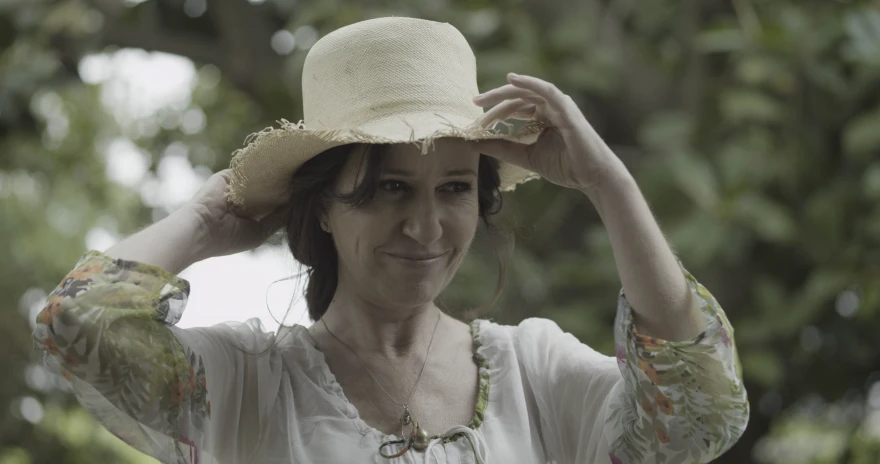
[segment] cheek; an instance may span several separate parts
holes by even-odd
[[[479,218],[479,204],[477,194],[472,194],[460,200],[459,206],[461,210],[461,214],[467,217],[469,227],[475,228]]]
[[[459,250],[462,254],[466,251],[474,237],[479,219],[479,209],[476,195],[459,200],[452,208],[450,216],[452,218],[446,231],[449,236],[450,240]]]
[[[356,211],[347,213],[344,221],[340,221],[338,226],[342,229],[337,237],[337,247],[347,255],[344,260],[352,264],[359,265],[373,262],[375,258],[373,250],[387,241],[391,220],[385,216],[367,212]]]

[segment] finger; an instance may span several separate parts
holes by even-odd
[[[478,152],[525,169],[534,171],[532,164],[530,153],[530,145],[515,142],[503,139],[488,139],[484,140],[473,141],[473,146]]]
[[[231,181],[233,176],[232,169],[228,168],[216,172],[214,175],[219,175],[228,185]]]
[[[505,100],[517,99],[521,99],[534,104],[540,104],[545,103],[544,99],[530,90],[517,87],[511,84],[508,84],[501,87],[493,89],[475,97],[474,101],[477,105],[485,107],[494,105]]]
[[[538,112],[536,105],[529,103],[528,105],[508,115],[505,119],[528,120],[536,119],[536,115]]]
[[[557,88],[554,84],[532,76],[520,75],[513,73],[508,73],[508,81],[516,88],[530,91],[548,101],[558,101],[565,96],[562,91]]]
[[[508,119],[531,119],[535,113],[536,105],[520,99],[515,100],[508,100],[497,105],[485,113],[478,121],[477,125],[480,127],[490,127],[496,121]]]

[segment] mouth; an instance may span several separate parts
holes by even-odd
[[[386,254],[405,265],[424,266],[431,265],[442,261],[442,258],[449,252],[445,252],[440,254],[422,255],[407,255],[388,253]]]

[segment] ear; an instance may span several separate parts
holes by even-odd
[[[317,213],[317,218],[319,222],[319,225],[324,232],[331,233],[329,222],[329,217],[324,208],[320,208]]]

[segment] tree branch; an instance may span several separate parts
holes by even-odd
[[[184,56],[201,63],[210,63],[221,67],[226,58],[223,50],[213,41],[189,34],[183,33],[171,33],[163,30],[156,20],[154,12],[152,14],[144,15],[136,22],[132,24],[123,23],[116,18],[109,18],[102,32],[102,43],[124,47],[139,48],[151,51],[159,51]]]
[[[126,7],[116,0],[89,0],[89,4],[104,15],[104,27],[100,34],[100,43],[169,53],[187,57],[198,63],[212,64],[218,67],[236,87],[258,100],[257,81],[264,75],[280,72],[283,62],[282,58],[273,52],[270,46],[271,35],[274,31],[270,19],[264,16],[259,8],[241,0],[213,0],[209,5],[208,15],[215,23],[221,39],[167,28],[157,6],[157,0],[150,1],[137,6],[137,14],[127,14]]]

